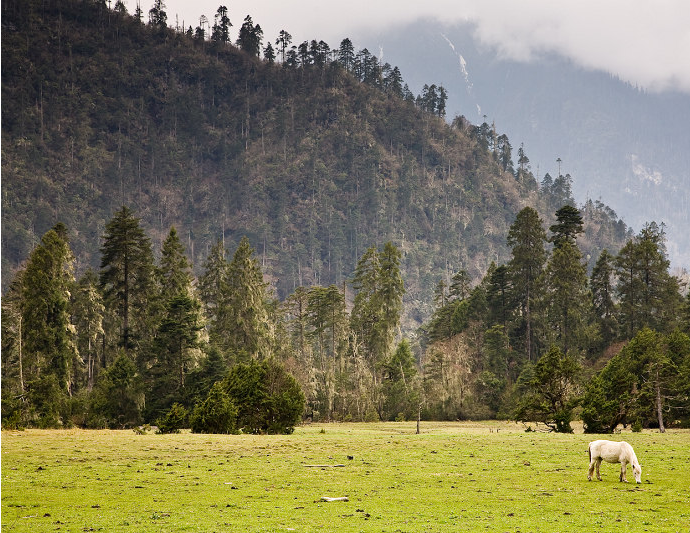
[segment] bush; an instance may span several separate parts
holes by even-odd
[[[102,373],[94,388],[90,397],[90,405],[87,426],[94,428],[108,427],[115,428],[133,427],[139,424],[141,420],[141,407],[144,399],[142,382],[137,374],[136,367],[126,354],[121,353],[106,371]]]
[[[237,427],[248,433],[292,433],[304,410],[305,398],[297,381],[276,361],[271,360],[260,362],[253,361],[247,364],[237,364],[223,381],[223,387],[237,408]]]
[[[185,426],[188,414],[186,409],[180,403],[174,403],[168,412],[164,416],[157,419],[156,422],[158,429],[157,433],[164,434],[175,433],[179,433],[181,428]]]
[[[211,388],[205,400],[197,404],[194,409],[190,419],[192,433],[210,433],[225,434],[236,433],[237,409],[229,395],[225,391],[221,382],[216,382]]]

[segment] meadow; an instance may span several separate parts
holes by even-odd
[[[414,423],[316,424],[298,427],[293,435],[279,436],[177,434],[173,435],[136,434],[132,431],[38,430],[2,431],[2,531],[145,531],[262,532],[365,531],[388,532],[457,531],[562,532],[569,531],[684,532],[690,530],[690,431],[626,433],[609,438],[626,440],[634,446],[643,468],[642,484],[618,482],[619,465],[602,464],[602,482],[587,482],[587,443],[595,437],[577,432],[571,435],[525,432],[522,425],[499,422],[422,423],[422,434],[416,435]],[[347,497],[347,501],[322,501],[322,497]]]

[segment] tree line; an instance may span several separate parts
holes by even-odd
[[[151,242],[131,209],[123,206],[105,226],[99,271],[88,270],[77,280],[74,276],[74,258],[70,249],[67,229],[61,222],[46,233],[12,281],[2,304],[3,425],[50,427],[76,425],[88,427],[122,427],[165,420],[173,412],[184,412],[199,420],[195,407],[207,401],[214,384],[221,382],[240,415],[244,404],[259,402],[257,398],[288,397],[292,423],[304,415],[314,419],[360,419],[387,416],[386,369],[399,327],[404,289],[399,267],[400,251],[391,243],[366,250],[350,283],[354,293],[349,313],[346,300],[347,287],[300,287],[283,303],[271,295],[249,241],[243,237],[230,260],[222,240],[211,249],[198,280],[193,277],[191,266],[175,228],[171,228],[155,262]],[[273,387],[261,393],[238,388],[233,397],[230,370],[253,376],[257,389],[268,386],[263,375],[273,376]],[[397,352],[398,367],[412,369],[414,358],[405,342]],[[232,425],[270,431],[271,422],[253,426],[234,421]],[[415,372],[409,369],[406,380],[412,380]]]
[[[447,91],[443,86],[432,84],[425,84],[421,94],[415,97],[403,79],[399,67],[382,62],[365,48],[357,52],[350,38],[344,38],[338,48],[332,48],[323,40],[304,41],[299,44],[293,44],[292,35],[284,29],[280,31],[274,42],[276,49],[270,40],[263,47],[264,33],[259,23],[255,24],[251,16],[247,15],[244,19],[235,42],[231,42],[230,29],[233,25],[226,6],[220,5],[215,13],[213,26],[205,15],[200,15],[199,24],[195,29],[190,26],[175,29],[200,43],[208,43],[214,47],[233,45],[253,57],[259,58],[263,55],[264,60],[271,65],[279,59],[285,68],[292,69],[314,67],[323,69],[339,66],[351,74],[359,81],[416,104],[419,108],[442,117],[446,114]],[[148,25],[153,28],[167,29],[167,15],[163,0],[156,0],[149,12]],[[113,9],[122,16],[127,13],[126,8],[122,2],[118,1]],[[133,18],[143,24],[143,10],[138,6]]]
[[[289,431],[300,420],[392,420],[419,417],[435,419],[500,417],[542,422],[555,430],[568,431],[575,413],[582,416],[587,432],[612,431],[619,423],[664,426],[690,417],[690,297],[683,301],[677,279],[669,274],[661,227],[650,223],[615,256],[603,251],[589,277],[576,241],[583,228],[580,210],[568,205],[558,210],[549,238],[536,211],[528,206],[517,215],[507,237],[512,259],[505,265],[490,264],[486,275],[474,288],[465,270],[436,285],[436,310],[415,341],[401,337],[400,326],[405,291],[400,269],[401,251],[391,243],[365,250],[349,283],[342,285],[299,287],[282,302],[272,295],[250,242],[243,237],[231,258],[222,240],[212,248],[197,280],[175,228],[171,228],[155,261],[151,243],[132,210],[123,206],[105,226],[99,271],[88,270],[75,280],[67,227],[60,223],[45,234],[14,278],[2,304],[2,413],[4,426],[37,426],[130,427],[146,422],[165,427],[191,426],[199,431]]]

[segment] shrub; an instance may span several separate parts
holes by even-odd
[[[179,403],[174,403],[168,412],[164,416],[157,419],[156,422],[158,429],[157,433],[164,434],[175,433],[179,433],[181,428],[185,426],[188,413],[186,409]]]
[[[299,421],[304,408],[305,398],[297,381],[276,361],[269,360],[260,362],[253,361],[247,364],[237,364],[223,381],[223,387],[238,409],[237,427],[248,433],[292,433],[295,426]]]
[[[236,433],[237,409],[232,400],[225,390],[221,382],[216,382],[209,391],[206,399],[196,405],[190,419],[192,433],[214,433],[223,434]]]

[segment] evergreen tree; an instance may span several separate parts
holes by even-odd
[[[160,295],[164,301],[180,294],[186,294],[190,293],[192,280],[191,265],[185,254],[184,247],[180,241],[176,229],[172,227],[162,246],[161,252],[160,267],[156,270],[160,291]]]
[[[103,323],[105,311],[102,298],[98,289],[98,275],[90,268],[80,279],[77,285],[72,304],[72,311],[77,333],[77,343],[81,359],[86,366],[86,387],[90,392],[93,388],[96,376],[102,365],[98,352],[98,347],[102,345],[102,339],[104,334]]]
[[[383,380],[384,408],[384,418],[390,420],[402,418],[407,420],[416,416],[421,397],[417,377],[418,373],[415,359],[408,341],[403,339],[385,363]]]
[[[503,134],[498,137],[498,151],[499,163],[503,171],[506,172],[514,173],[513,163],[512,158],[512,147],[507,136],[508,135]]]
[[[575,385],[577,376],[581,370],[574,357],[565,354],[553,345],[550,350],[542,356],[533,368],[532,376],[527,383],[527,393],[521,400],[515,414],[516,420],[542,422],[555,431],[563,433],[573,433],[570,423],[573,415],[572,411],[577,402]]]
[[[237,410],[232,400],[225,390],[222,383],[219,381],[214,383],[205,399],[196,405],[190,418],[191,426],[192,433],[203,433],[226,434],[236,433]]]
[[[556,211],[557,222],[549,228],[553,234],[550,240],[557,249],[562,243],[567,242],[574,245],[578,234],[583,233],[583,222],[581,213],[578,209],[570,205],[565,205]]]
[[[123,206],[106,225],[101,248],[101,267],[99,280],[105,305],[115,312],[119,334],[118,345],[124,348],[127,353],[131,355],[135,352],[145,332],[152,333],[153,329],[149,319],[149,305],[153,296],[154,284],[154,264],[150,241],[140,226],[139,221],[127,207]]]
[[[276,58],[274,50],[270,42],[269,42],[263,51],[264,59],[269,63],[274,63]]]
[[[236,42],[237,46],[241,49],[254,57],[258,57],[261,49],[261,43],[263,36],[263,32],[261,28],[258,24],[254,25],[251,16],[247,15],[239,31],[238,38]]]
[[[284,64],[286,60],[286,51],[290,45],[292,41],[292,37],[286,30],[281,30],[278,37],[274,43],[278,46],[281,53],[281,60]]]
[[[678,280],[669,274],[669,262],[666,257],[663,230],[654,223],[645,225],[635,240],[630,240],[621,250],[616,259],[616,269],[618,276],[617,292],[620,302],[621,321],[626,328],[628,335],[632,336],[642,327],[648,327],[664,332],[670,332],[677,323],[682,303]]]
[[[266,304],[266,284],[258,261],[253,257],[254,251],[245,236],[241,241],[228,268],[227,283],[225,287],[221,305],[225,313],[218,325],[219,329],[218,333],[220,346],[226,353],[235,354],[239,360],[246,361],[250,359],[267,357],[270,344],[269,317]]]
[[[49,375],[54,377],[60,394],[71,394],[72,378],[71,371],[76,354],[74,330],[70,320],[70,295],[73,290],[73,257],[67,238],[67,228],[60,222],[42,237],[41,242],[32,252],[22,278],[22,337],[23,351],[27,356],[25,368],[33,381]]]
[[[186,398],[186,376],[193,368],[196,358],[196,350],[199,346],[199,332],[202,328],[201,304],[193,293],[191,268],[175,229],[171,228],[168,236],[162,246],[160,266],[157,271],[162,309],[155,339],[151,348],[152,356],[146,366],[147,402],[147,418],[153,420],[162,415],[176,402],[184,403]]]
[[[585,266],[582,261],[582,255],[576,244],[564,237],[559,239],[557,248],[553,252],[546,269],[546,284],[549,321],[552,329],[556,334],[556,343],[563,352],[567,354],[573,345],[581,347],[584,327],[588,309],[587,275]]]
[[[506,331],[511,320],[512,320],[513,305],[511,300],[512,288],[509,271],[506,265],[497,266],[492,262],[487,273],[488,279],[487,289],[488,325],[501,325]]]
[[[597,323],[602,345],[604,347],[608,346],[617,336],[618,327],[616,306],[614,302],[614,258],[605,248],[601,253],[592,271],[590,282],[593,309],[595,321]]]
[[[404,287],[399,268],[400,252],[392,243],[387,242],[380,254],[373,245],[367,250],[358,263],[352,283],[356,293],[351,318],[352,327],[375,366],[387,357],[399,325]]]
[[[292,433],[304,410],[304,396],[297,382],[279,363],[272,359],[259,362],[241,363],[233,367],[223,382],[224,389],[237,409],[237,428],[247,433]]]
[[[104,371],[98,380],[90,397],[89,426],[99,428],[103,427],[116,428],[133,427],[141,422],[141,410],[144,403],[143,385],[135,365],[127,355],[121,352],[108,369]]]
[[[520,303],[525,327],[525,353],[528,361],[532,361],[533,335],[532,328],[534,317],[532,316],[533,304],[538,295],[537,285],[542,274],[547,255],[544,246],[546,235],[539,215],[533,208],[527,207],[519,212],[515,221],[510,228],[507,241],[511,249],[511,259],[508,265],[513,292]]]
[[[223,324],[227,317],[227,300],[229,268],[229,263],[226,258],[226,251],[222,242],[218,241],[211,249],[203,267],[204,271],[200,277],[198,285],[199,296],[203,306],[204,313],[209,325],[209,337],[211,342],[218,344],[222,338]]]
[[[212,32],[211,40],[215,42],[224,43],[230,43],[229,29],[232,25],[228,16],[228,11],[227,7],[222,5],[218,7],[215,17],[215,20]]]
[[[163,0],[154,0],[153,7],[149,11],[149,24],[161,30],[167,28],[167,13],[164,11],[166,7]]]
[[[349,38],[346,38],[341,41],[340,46],[338,50],[338,61],[343,67],[346,71],[350,71],[354,68],[355,58],[355,50],[353,44]]]

